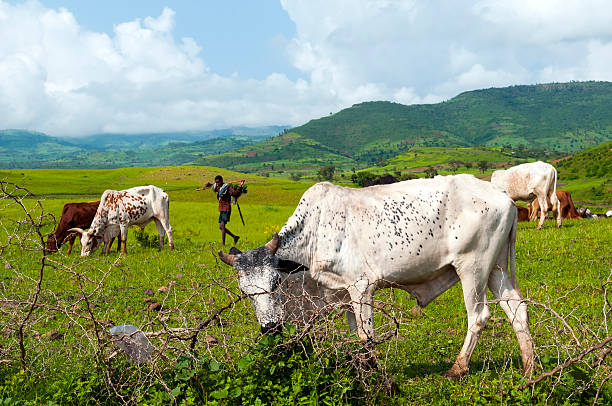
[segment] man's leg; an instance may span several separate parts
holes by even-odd
[[[222,231],[222,241],[224,246],[225,244],[225,234],[229,235],[230,236],[234,239],[234,245],[237,243],[240,237],[232,233],[225,225],[225,223],[221,223],[220,222],[220,227]],[[221,224],[222,224],[224,225],[221,226]]]
[[[219,228],[221,231],[221,233],[222,245],[225,245],[225,241],[227,230],[225,226],[225,222],[221,221],[220,223],[219,221]]]

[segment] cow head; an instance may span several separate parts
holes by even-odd
[[[231,266],[238,272],[240,279],[239,286],[242,292],[248,296],[253,306],[263,333],[272,333],[279,332],[282,327],[283,312],[282,307],[275,292],[281,281],[281,276],[275,264],[275,255],[280,239],[276,233],[272,240],[264,246],[242,253],[236,249],[237,254],[226,254],[220,251],[218,255],[222,261]]]
[[[52,233],[48,235],[47,243],[46,244],[46,248],[48,252],[56,252],[58,251],[61,244],[57,239],[55,235],[55,234]]]
[[[81,257],[86,257],[97,250],[103,240],[102,236],[95,235],[95,230],[91,229],[86,232],[80,228],[73,228],[67,231],[72,232],[76,232],[81,235],[80,239],[82,247],[81,253]]]

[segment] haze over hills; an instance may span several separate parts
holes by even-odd
[[[16,131],[0,131],[0,167],[93,167],[141,166],[194,164],[219,167],[247,172],[277,170],[310,170],[326,165],[333,165],[342,169],[366,167],[399,155],[413,147],[443,147],[502,146],[508,149],[525,147],[548,151],[560,157],[612,139],[612,82],[570,82],[477,90],[463,93],[443,103],[408,106],[385,101],[359,103],[332,115],[317,119],[287,131],[283,125],[254,129],[238,128],[205,132],[123,135],[99,135],[79,139],[55,138],[34,132],[28,140],[16,140]],[[206,142],[216,138],[214,149]]]

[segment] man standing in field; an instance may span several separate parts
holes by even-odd
[[[217,175],[214,180],[214,185],[209,182],[203,187],[195,189],[198,190],[205,190],[212,186],[212,190],[217,193],[217,197],[219,202],[218,209],[220,213],[219,216],[219,228],[221,232],[222,245],[225,245],[226,233],[234,239],[234,245],[237,243],[240,237],[232,233],[225,225],[230,221],[231,211],[231,198],[240,196],[242,192],[242,187],[245,181],[246,180],[241,180],[238,189],[233,189],[229,183],[224,183],[222,175]]]

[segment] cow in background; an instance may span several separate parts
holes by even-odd
[[[505,190],[514,201],[521,200],[529,203],[536,198],[543,209],[537,229],[541,229],[546,217],[548,209],[547,196],[551,202],[552,208],[557,210],[557,227],[561,227],[562,220],[561,213],[558,207],[559,203],[556,194],[557,171],[552,165],[539,161],[537,162],[527,163],[515,166],[505,170],[500,170],[494,171],[491,177],[491,183],[500,187]]]
[[[517,206],[516,205],[517,213],[517,220],[518,222],[522,222],[529,221],[529,209],[525,207]]]
[[[111,190],[106,190],[102,195],[100,203],[90,228],[87,232],[79,228],[74,228],[70,230],[80,233],[82,246],[81,257],[88,256],[97,249],[102,241],[106,242],[114,236],[120,234],[123,247],[122,253],[126,253],[126,243],[128,226],[137,225],[144,229],[149,222],[154,221],[157,227],[159,236],[159,251],[163,248],[165,234],[167,235],[170,249],[174,248],[172,229],[169,222],[169,196],[161,189],[152,185],[147,185],[119,191]]]
[[[571,197],[571,193],[567,191],[563,190],[557,190],[556,195],[559,201],[559,207],[561,214],[562,219],[575,219],[582,218],[582,216],[575,207]],[[540,209],[540,206],[538,200],[534,200],[530,206],[530,213],[529,220],[533,221],[537,218],[537,214]],[[552,209],[554,218],[558,216],[558,213],[553,209],[549,198],[547,196],[547,203],[550,209]]]
[[[79,228],[84,229],[89,228],[98,208],[100,201],[92,201],[94,202],[72,203],[66,203],[63,208],[60,220],[54,233],[49,234],[46,245],[49,252],[57,252],[62,245],[67,241],[69,245],[66,254],[70,254],[75,240],[78,234],[69,230],[73,228]],[[110,239],[108,250],[112,244],[113,239]],[[118,250],[121,249],[119,245]]]

